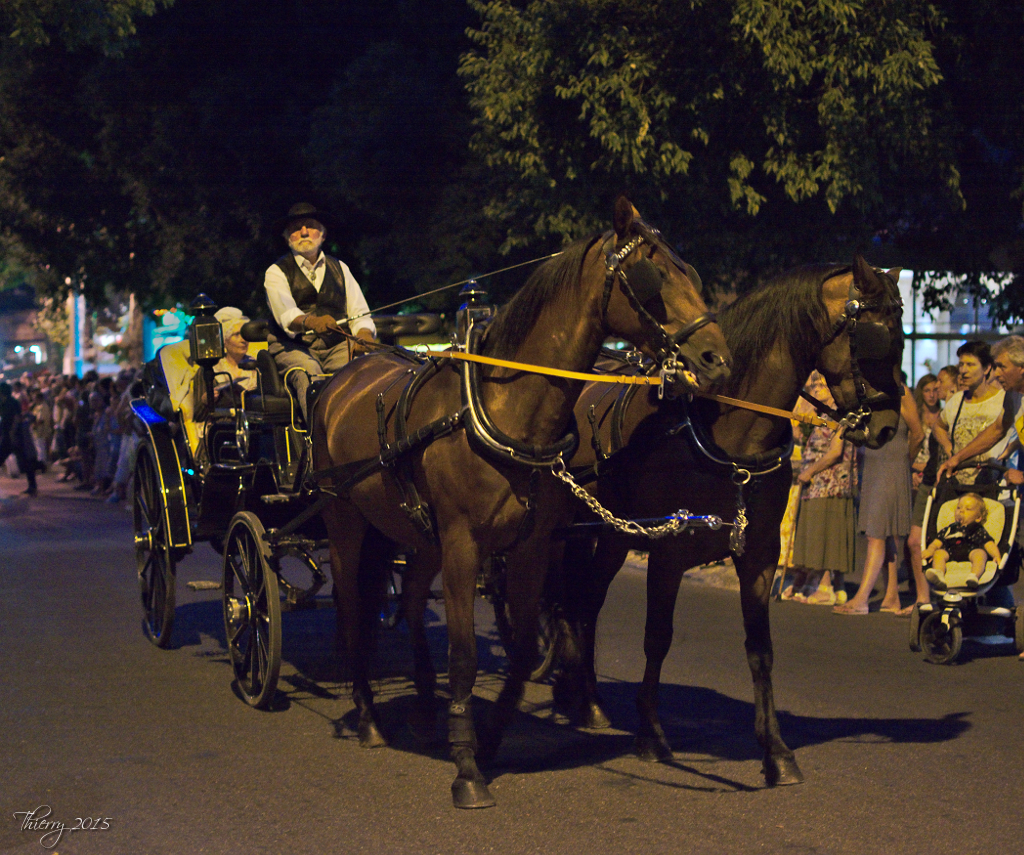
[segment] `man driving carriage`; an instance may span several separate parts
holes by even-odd
[[[328,213],[309,203],[297,203],[290,208],[287,215],[275,223],[275,230],[282,234],[290,250],[267,269],[264,284],[272,317],[268,339],[268,350],[296,396],[304,419],[308,424],[307,395],[310,374],[329,374],[338,370],[364,348],[345,334],[349,334],[360,340],[373,341],[376,331],[362,290],[346,264],[323,253],[321,247],[332,219]],[[365,314],[348,324],[344,319]]]

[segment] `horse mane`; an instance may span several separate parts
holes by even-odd
[[[542,307],[557,298],[563,291],[578,286],[584,258],[594,243],[600,239],[601,235],[593,235],[569,245],[561,254],[537,268],[507,304],[500,308],[488,326],[485,348],[488,354],[496,358],[510,358],[514,356],[518,347],[535,324]]]
[[[850,272],[850,265],[826,264],[812,264],[798,267],[776,276],[763,286],[745,294],[719,313],[718,320],[732,353],[734,367],[731,383],[739,384],[751,368],[765,360],[781,340],[787,344],[794,361],[805,363],[813,360],[830,328],[827,310],[822,297],[823,283],[835,276]]]

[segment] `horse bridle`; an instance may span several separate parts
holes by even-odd
[[[604,322],[614,283],[617,279],[634,311],[652,329],[656,342],[656,356],[659,363],[674,365],[679,349],[692,335],[705,326],[716,321],[716,314],[706,312],[674,333],[670,335],[644,305],[644,301],[639,298],[626,272],[622,267],[622,263],[645,242],[654,247],[658,231],[645,225],[636,236],[617,250],[613,246],[605,251],[606,263],[606,273],[601,315]],[[662,248],[679,270],[689,277],[684,265],[667,246]]]
[[[888,316],[902,310],[903,303],[889,274],[883,271],[877,271],[891,286],[886,294],[872,301],[861,299],[856,281],[852,281],[843,311],[834,323],[823,343],[822,348],[828,347],[845,329],[848,334],[852,377],[858,406],[844,415],[804,391],[800,395],[840,424],[840,429],[855,430],[861,428],[870,417],[872,411],[895,396],[884,391],[868,396],[862,361],[875,363],[888,355],[893,343],[893,338],[888,327],[880,321],[863,321],[860,316],[863,312],[884,311]],[[874,388],[879,389],[885,384],[873,384]],[[902,330],[898,330],[897,336],[901,336]]]

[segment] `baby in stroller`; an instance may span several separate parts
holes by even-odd
[[[988,514],[984,499],[978,493],[967,493],[960,497],[955,510],[953,522],[939,531],[936,537],[922,552],[922,559],[932,561],[932,566],[924,575],[939,590],[947,589],[946,574],[947,562],[971,562],[971,572],[966,576],[965,583],[968,588],[977,589],[988,560],[998,563],[1000,559],[999,549],[992,536],[985,528]]]

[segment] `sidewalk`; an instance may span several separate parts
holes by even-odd
[[[10,478],[4,470],[0,476],[0,518],[24,515],[51,505],[53,501],[66,502],[71,501],[104,504],[107,498],[92,496],[88,490],[74,490],[79,481],[59,482],[64,472],[51,465],[46,472],[37,474],[38,493],[34,496],[24,495],[27,484],[25,477]],[[116,505],[112,503],[107,507],[131,508],[125,499]]]

